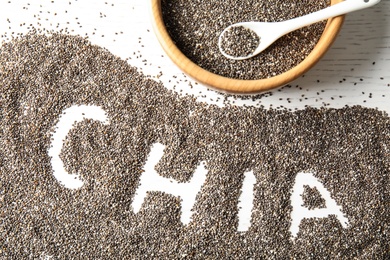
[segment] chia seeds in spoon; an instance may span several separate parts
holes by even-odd
[[[260,39],[258,35],[253,31],[249,29],[242,26],[232,26],[224,32],[221,38],[221,49],[227,54],[233,57],[246,57],[254,53],[254,52],[259,45]]]

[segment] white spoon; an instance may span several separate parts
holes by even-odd
[[[234,24],[227,27],[220,35],[218,43],[220,51],[225,57],[236,60],[242,60],[250,58],[257,55],[268,47],[279,38],[288,33],[311,24],[324,20],[351,12],[370,7],[380,2],[380,0],[347,0],[328,7],[319,11],[308,14],[303,16],[280,22],[243,22]],[[224,50],[223,46],[224,34],[234,27],[242,27],[252,31],[259,37],[259,44],[255,50],[246,56],[238,56],[238,57],[227,54]],[[247,45],[241,44],[241,47]],[[242,51],[246,52],[249,50],[244,50]]]

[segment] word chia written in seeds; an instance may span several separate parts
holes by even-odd
[[[33,32],[2,45],[0,55],[0,144],[0,200],[1,238],[0,257],[5,259],[46,258],[66,259],[73,258],[112,259],[135,258],[149,259],[158,258],[230,258],[279,259],[287,257],[299,259],[357,258],[366,259],[386,259],[389,255],[389,228],[388,221],[390,128],[389,116],[381,111],[356,106],[337,109],[311,108],[293,112],[261,108],[228,106],[222,108],[197,102],[190,96],[182,97],[140,73],[126,62],[81,37],[60,34],[42,35]]]
[[[206,178],[206,171],[204,167],[199,167],[194,171],[194,176],[189,182],[180,184],[173,179],[164,178],[155,171],[154,167],[163,156],[164,145],[158,144],[154,144],[144,168],[144,172],[140,178],[140,185],[137,189],[132,204],[135,213],[138,213],[147,195],[147,192],[159,191],[178,196],[182,199],[181,223],[187,224],[191,221],[192,209],[195,203],[195,198]],[[316,218],[327,217],[333,214],[338,218],[344,228],[348,222],[341,212],[341,208],[337,204],[331,197],[328,191],[310,174],[305,174],[299,173],[295,182],[294,190],[292,193],[292,203],[297,205],[293,205],[291,232],[294,238],[298,232],[299,224],[303,218]],[[98,107],[88,106],[78,106],[70,108],[63,112],[63,116],[58,123],[49,152],[55,177],[68,188],[80,188],[84,183],[73,175],[69,175],[63,167],[59,154],[61,148],[58,144],[64,135],[71,130],[69,127],[72,122],[80,121],[81,118],[90,118],[104,123],[108,120],[104,116],[105,112]],[[318,187],[320,192],[326,199],[321,198],[331,206],[328,208],[315,211],[306,210],[303,206],[300,197],[304,194],[303,189],[309,182],[314,189]],[[242,220],[249,219],[253,206],[253,202],[246,200],[244,202],[252,206],[247,208],[244,204],[242,210],[238,212],[240,231],[247,231],[250,225],[250,221],[243,224]],[[250,196],[245,193],[253,191],[254,180],[251,185],[242,185],[250,187],[243,192],[242,190],[240,201],[244,201],[242,196],[247,199]],[[244,181],[255,179],[252,172],[247,172]]]

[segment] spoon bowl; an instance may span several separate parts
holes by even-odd
[[[318,11],[306,15],[281,22],[243,22],[234,24],[227,27],[220,35],[218,41],[218,46],[221,53],[227,58],[237,60],[242,60],[251,58],[262,52],[278,39],[288,33],[320,21],[370,7],[380,2],[382,0],[346,0]],[[249,51],[249,54],[245,56],[237,55],[239,56],[234,56],[226,52],[223,44],[226,40],[224,36],[228,34],[228,32],[235,28],[239,28],[240,27],[247,29],[259,39],[257,47],[253,51]],[[240,48],[245,48],[247,44],[239,44]],[[240,53],[246,50],[241,50]]]
[[[256,56],[267,48],[281,36],[276,38],[275,35],[279,35],[284,34],[284,28],[282,27],[282,23],[274,22],[241,22],[229,26],[222,32],[218,40],[219,49],[222,54],[226,57],[230,59],[238,60],[242,60],[250,58]],[[224,37],[228,32],[234,28],[238,28],[242,27],[254,33],[258,36],[259,41],[257,46],[249,55],[245,56],[234,56],[226,52],[224,48]],[[271,33],[265,33],[263,32],[273,32]]]

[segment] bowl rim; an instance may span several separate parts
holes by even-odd
[[[235,94],[255,94],[271,90],[283,86],[296,79],[313,67],[324,55],[336,39],[344,21],[345,15],[340,16],[328,19],[326,26],[319,40],[309,55],[301,62],[296,66],[285,72],[272,77],[263,79],[247,80],[237,79],[226,77],[213,73],[202,68],[196,64],[184,55],[171,38],[164,24],[161,7],[161,0],[151,0],[151,6],[152,24],[154,32],[161,46],[171,60],[186,74],[200,83],[220,92]],[[331,5],[336,4],[344,0],[331,0]]]

